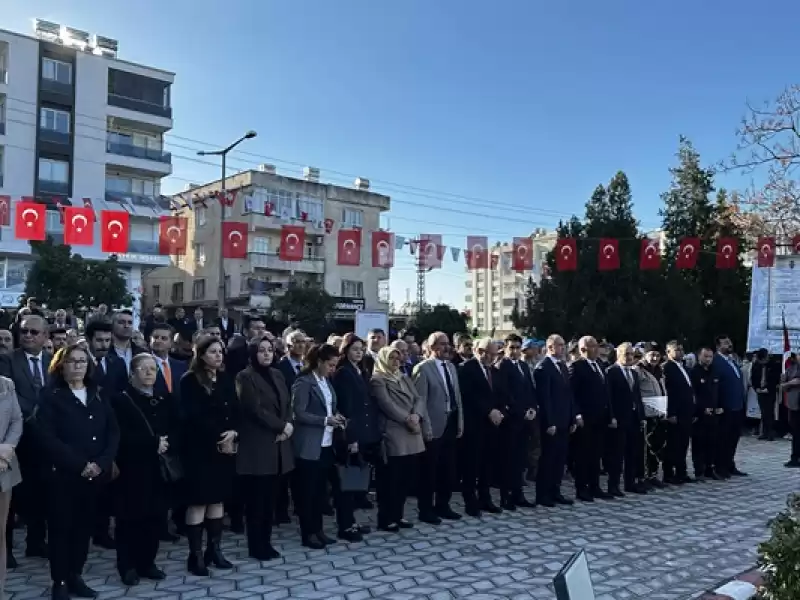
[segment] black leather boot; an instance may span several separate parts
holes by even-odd
[[[208,534],[208,541],[204,557],[206,565],[212,565],[221,569],[229,569],[233,568],[233,564],[226,559],[222,553],[220,545],[223,527],[223,519],[206,519],[206,527]]]
[[[210,573],[205,563],[202,549],[203,531],[203,524],[186,525],[185,530],[189,546],[189,555],[187,565],[188,571],[194,575],[199,576],[208,576]]]

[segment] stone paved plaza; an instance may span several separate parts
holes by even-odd
[[[374,532],[359,544],[340,543],[321,551],[305,551],[294,526],[283,526],[277,530],[276,547],[284,554],[280,561],[260,564],[248,558],[244,537],[225,534],[226,555],[237,565],[234,572],[216,571],[210,579],[185,575],[185,546],[163,544],[158,564],[168,572],[168,579],[157,584],[147,582],[129,590],[121,586],[114,566],[114,551],[92,551],[87,569],[86,582],[102,592],[101,598],[124,598],[186,600],[193,598],[224,598],[245,600],[295,598],[327,600],[361,600],[371,598],[399,600],[467,598],[473,600],[503,598],[553,600],[551,578],[571,553],[582,548],[587,551],[598,600],[644,599],[689,600],[724,578],[754,566],[756,543],[766,535],[766,521],[783,507],[787,494],[798,489],[800,471],[783,468],[789,449],[789,441],[759,442],[750,438],[742,440],[740,464],[752,476],[729,481],[689,485],[640,497],[551,509],[541,508],[463,520],[435,528],[425,525],[397,534]],[[23,559],[19,568],[9,574],[7,590],[13,600],[47,597],[49,580],[44,560]],[[409,517],[417,517],[414,509],[406,511]],[[329,523],[328,534],[336,532]]]

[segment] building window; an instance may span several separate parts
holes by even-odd
[[[62,216],[58,210],[46,210],[45,216],[46,232],[60,232],[64,230],[64,226],[62,220]]]
[[[152,288],[152,298],[154,302],[159,302],[160,298],[160,285],[153,285]]]
[[[192,300],[205,300],[205,279],[198,279],[193,282],[192,295]]]
[[[178,304],[184,302],[183,286],[183,282],[177,282],[172,284],[171,298],[172,304]]]
[[[344,208],[342,214],[342,222],[343,226],[351,228],[359,228],[363,227],[363,211],[359,210]]]
[[[68,85],[72,83],[72,65],[68,63],[48,58],[44,58],[42,61],[42,78],[45,79],[59,82]]]
[[[481,302],[478,302],[477,305],[477,311],[479,312],[483,312],[485,308],[485,304]]]
[[[200,205],[197,205],[194,210],[197,227],[202,227],[206,225],[207,221],[207,208]]]
[[[477,323],[477,327],[479,330],[483,330],[485,326],[485,322],[484,319],[480,318],[478,318],[476,322]]]
[[[67,162],[52,159],[40,158],[39,161],[39,180],[62,183],[67,184],[69,179],[69,165]]]
[[[378,281],[378,301],[384,303],[388,303],[390,300],[390,288],[388,279],[382,279]]]
[[[158,183],[153,180],[118,176],[119,175],[106,175],[106,190],[110,192],[115,192],[121,194],[130,194],[151,197],[159,196],[160,191],[160,187]]]
[[[68,134],[70,133],[70,113],[66,111],[49,108],[41,108],[40,113],[40,128],[52,131]]]
[[[195,262],[197,266],[204,266],[206,259],[206,253],[204,244],[195,244]]]
[[[252,237],[251,240],[251,247],[250,251],[259,254],[268,254],[269,250],[269,242],[268,238],[262,237]]]
[[[363,286],[363,282],[359,281],[341,280],[341,296],[345,297],[364,298]]]
[[[299,194],[297,201],[297,218],[302,218],[302,213],[306,213],[306,220],[313,223],[324,221],[324,211],[322,201],[318,198],[304,194]]]

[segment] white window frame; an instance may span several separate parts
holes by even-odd
[[[362,298],[364,297],[364,288],[363,281],[345,280],[341,280],[341,297]]]
[[[39,179],[43,181],[50,181],[67,184],[69,183],[69,163],[65,161],[61,161],[53,159],[43,158],[39,157]],[[55,168],[63,168],[64,170],[63,179],[57,177],[55,176],[60,174],[55,172]],[[43,173],[45,170],[50,177],[43,177]],[[43,165],[48,169],[42,169]]]
[[[199,204],[194,207],[195,219],[197,227],[204,227],[207,223],[207,208]]]
[[[302,212],[307,212],[307,220],[310,222],[319,222],[324,220],[324,211],[323,202],[317,197],[303,194],[299,194],[297,201],[297,213],[296,218],[300,218]]]
[[[72,65],[69,63],[50,58],[43,58],[42,63],[42,78],[45,79],[69,85],[72,85]]]
[[[195,246],[195,263],[200,266],[204,266],[206,262],[206,253],[205,244],[201,243],[197,243]]]
[[[342,215],[342,222],[343,226],[351,228],[363,228],[363,211],[361,210],[349,208],[343,208]]]
[[[250,251],[257,254],[269,254],[269,238],[261,236],[255,236],[251,238]]]
[[[69,112],[62,110],[46,107],[40,108],[40,116],[39,125],[41,129],[67,134],[71,133],[71,116]]]

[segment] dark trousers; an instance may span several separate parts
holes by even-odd
[[[765,393],[767,394],[758,394],[757,398],[761,414],[761,435],[770,439],[774,439],[775,431],[775,412],[776,394]]]
[[[789,423],[792,436],[791,449],[791,461],[800,462],[800,410],[789,410]]]
[[[246,519],[246,528],[248,549],[251,556],[262,554],[271,546],[271,538],[276,495],[280,482],[286,476],[272,475],[239,475],[241,485]]]
[[[618,427],[616,428],[609,428],[604,437],[604,442],[603,463],[608,474],[608,489],[618,489],[620,486],[626,454],[627,433],[624,427]],[[641,455],[639,459],[644,459]]]
[[[449,507],[454,485],[454,478],[456,467],[456,436],[457,422],[455,417],[451,414],[444,432],[440,438],[425,442],[426,449],[421,458],[418,495],[418,508],[420,513],[431,513],[438,509],[443,509]]]
[[[26,547],[31,548],[44,545],[46,539],[49,489],[44,470],[37,457],[30,456],[30,444],[25,445],[21,443],[19,448],[25,448],[24,452],[18,452],[18,458],[23,481],[13,489],[12,502],[15,513],[21,516],[26,526]]]
[[[465,426],[465,432],[463,436],[458,442],[458,459],[461,481],[461,492],[467,508],[476,507],[478,500],[483,501],[490,499],[490,488],[493,475],[492,468],[494,458],[494,439],[497,433],[495,426],[486,417],[485,422],[472,422]]]
[[[243,525],[245,497],[244,484],[240,476],[236,475],[233,480],[233,485],[230,499],[225,504],[225,509],[230,519],[232,528],[239,528]]]
[[[692,418],[688,416],[680,416],[677,423],[668,423],[664,468],[664,477],[685,477],[687,474],[687,455],[690,443],[691,435]]]
[[[412,482],[416,479],[421,454],[402,456],[389,456],[385,463],[379,464],[376,471],[377,499],[378,508],[377,515],[378,526],[384,528],[389,525],[396,524],[403,519],[406,500],[411,491]]]
[[[131,569],[142,571],[154,565],[159,546],[165,515],[134,518],[124,518],[116,517],[115,522],[115,529],[117,564],[120,575]]]
[[[536,482],[536,476],[541,453],[541,430],[538,418],[525,422],[529,430],[527,453],[526,460],[526,480]]]
[[[716,465],[717,469],[723,474],[730,474],[735,468],[735,456],[741,434],[744,421],[744,411],[740,410],[730,411],[726,409],[720,416],[719,423],[719,434],[718,453]]]
[[[638,479],[643,479],[645,474],[645,446],[644,431],[638,418],[634,418],[623,430],[624,434],[624,484],[626,488],[632,487]]]
[[[95,509],[97,498],[104,484],[76,477],[68,480],[54,480],[48,491],[49,504],[48,525],[49,547],[49,557],[51,577],[54,582],[63,582],[70,578],[81,574],[87,558],[91,535],[94,527]]]
[[[321,449],[320,459],[316,460],[296,459],[295,479],[296,483],[294,499],[300,523],[301,534],[304,539],[323,531],[323,512],[328,502],[328,483],[329,475],[333,462],[333,455],[331,447]]]
[[[92,537],[97,538],[108,536],[110,533],[110,526],[112,511],[112,495],[110,486],[105,486],[100,491],[97,498],[95,508],[95,514]]]
[[[694,471],[696,476],[703,476],[706,472],[714,469],[715,465],[715,453],[718,441],[717,426],[718,416],[713,414],[709,415],[704,413],[698,417],[696,422],[692,426],[692,456]]]
[[[600,419],[584,416],[584,427],[578,427],[573,437],[575,442],[575,464],[574,477],[577,491],[586,490],[595,490],[599,488],[600,462],[604,446],[605,429],[607,429],[607,424]]]
[[[550,501],[561,495],[561,484],[566,463],[569,446],[570,435],[567,427],[558,427],[555,434],[550,435],[543,429],[541,439],[542,452],[537,476],[536,489],[537,502]]]
[[[275,507],[275,516],[276,520],[289,520],[290,492],[290,485],[293,477],[285,476],[279,479],[277,485]]]
[[[498,444],[501,470],[500,485],[501,496],[503,500],[515,499],[522,494],[523,480],[527,462],[528,438],[530,430],[526,421],[522,417],[507,415],[501,424],[498,433],[500,440]]]

